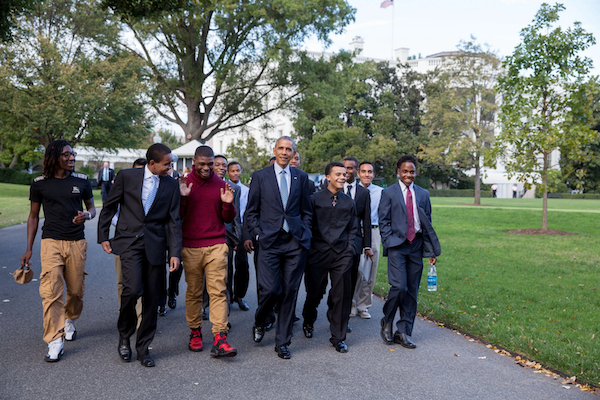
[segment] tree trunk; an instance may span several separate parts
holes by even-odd
[[[542,229],[546,230],[548,229],[547,208],[547,196],[548,192],[547,183],[548,161],[548,156],[546,153],[542,153],[544,158],[543,161],[542,181],[543,191],[543,210]]]
[[[18,159],[18,155],[15,153],[13,156],[13,158],[9,166],[9,168],[13,169],[12,168],[17,164]]]
[[[480,161],[479,157],[476,157],[477,163],[476,161],[475,170],[476,174],[475,175],[475,184],[474,203],[475,205],[479,205],[481,204],[480,199],[480,174],[481,172]]]

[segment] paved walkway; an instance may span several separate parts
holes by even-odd
[[[419,347],[415,351],[384,344],[379,335],[379,321],[382,316],[383,301],[374,298],[371,320],[350,319],[354,331],[348,335],[349,354],[338,354],[328,342],[329,333],[323,305],[311,340],[303,336],[300,323],[295,326],[291,360],[280,360],[274,352],[274,332],[268,332],[260,344],[253,343],[251,332],[256,299],[254,273],[246,299],[253,310],[245,313],[234,305],[229,319],[233,326],[228,339],[240,352],[234,359],[216,360],[208,355],[212,339],[209,322],[205,324],[205,350],[199,354],[186,350],[189,332],[185,321],[183,296],[179,296],[177,308],[159,320],[158,331],[151,350],[157,364],[156,368],[144,368],[138,362],[122,363],[117,354],[117,300],[113,257],[104,253],[96,242],[96,218],[85,229],[89,242],[84,313],[77,323],[77,341],[65,343],[65,356],[56,364],[47,364],[42,360],[48,346],[42,341],[41,303],[37,281],[23,286],[16,284],[9,273],[18,267],[20,256],[25,252],[26,224],[0,229],[0,399],[181,399],[202,398],[225,399],[432,399],[599,399],[594,395],[572,387],[564,389],[559,380],[516,366],[513,358],[500,355],[478,343],[471,342],[463,336],[421,319],[417,319],[413,338]],[[33,265],[38,279],[40,269],[39,242],[40,232],[34,248]],[[297,309],[300,314],[304,293],[302,289]],[[185,292],[184,280],[179,287]]]

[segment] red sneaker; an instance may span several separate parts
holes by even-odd
[[[189,350],[196,352],[202,351],[203,347],[202,336],[201,331],[201,327],[196,329],[193,328],[191,329],[190,338],[188,346]]]
[[[228,344],[226,340],[227,334],[222,332],[216,335],[215,334],[215,339],[214,344],[211,350],[211,356],[216,358],[221,357],[233,357],[237,355],[237,350]]]

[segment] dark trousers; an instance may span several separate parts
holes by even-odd
[[[357,284],[359,268],[361,256],[361,254],[357,254],[359,255],[352,255],[351,259],[349,260],[351,277],[351,288],[353,294],[354,292]]]
[[[109,181],[102,181],[101,184],[101,194],[102,202],[104,203],[112,186],[112,183]]]
[[[164,280],[165,284],[159,300],[159,306],[165,307],[167,303],[167,296],[171,295],[175,297],[179,295],[179,283],[183,272],[183,268],[181,267],[173,272],[169,272],[167,281],[167,269],[165,268]],[[168,282],[168,288],[166,283],[166,282]]]
[[[258,242],[254,241],[253,240],[254,250],[253,255],[255,270],[255,275],[257,278],[258,274],[258,259],[259,249]],[[271,310],[268,314],[265,320],[265,325],[267,325],[275,322],[276,318],[274,310]],[[260,303],[260,294],[259,290],[258,277],[256,280],[257,291],[257,295],[258,303]]]
[[[239,249],[240,245],[236,251],[230,246],[228,257],[228,270],[227,289],[230,299],[239,298],[244,298],[248,289],[249,281],[249,266],[247,257],[247,253],[243,249]]]
[[[303,311],[304,324],[312,326],[317,318],[317,309],[327,287],[328,274],[331,280],[331,285],[327,301],[328,306],[327,317],[330,324],[331,337],[330,342],[334,345],[346,339],[346,335],[352,298],[351,269],[350,261],[352,257],[352,252],[347,250],[339,254],[332,250],[324,252],[310,250],[308,257],[304,280],[307,293]]]
[[[164,287],[165,262],[159,265],[151,265],[146,257],[143,237],[139,238],[126,250],[120,256],[121,260],[123,280],[123,291],[121,297],[121,308],[117,326],[121,338],[130,338],[136,330],[137,318],[135,308],[138,297],[142,297],[142,320],[137,332],[136,347],[138,355],[148,355],[148,348],[156,332],[157,320],[157,310],[160,294]]]
[[[273,244],[268,248],[263,248],[259,243],[260,251],[258,257],[257,271],[258,291],[258,306],[255,316],[255,326],[265,326],[274,306],[279,304],[279,310],[276,327],[276,336],[275,341],[276,345],[288,345],[291,341],[297,296],[300,284],[305,267],[307,252],[292,235],[281,232]]]
[[[394,318],[397,310],[400,309],[400,319],[397,323],[397,331],[411,335],[417,311],[417,299],[419,287],[423,269],[423,260],[422,255],[423,239],[421,234],[417,234],[411,245],[407,240],[402,245],[388,249],[388,279],[391,286],[387,300],[383,307],[385,323],[393,323]]]

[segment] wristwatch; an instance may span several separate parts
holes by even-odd
[[[91,213],[89,211],[85,211],[87,216],[86,215],[86,220],[91,220],[92,218]]]

